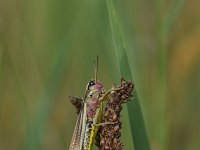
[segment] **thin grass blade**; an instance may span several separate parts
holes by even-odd
[[[120,72],[121,76],[131,79],[133,78],[131,74],[131,68],[128,59],[126,51],[126,45],[123,36],[119,21],[116,14],[116,10],[114,4],[112,0],[106,0],[107,4],[110,22],[114,46],[114,52],[116,56],[117,60],[117,62]],[[134,143],[135,150],[149,150],[150,146],[148,140],[146,131],[143,117],[139,101],[136,91],[134,95],[134,100],[129,103],[128,106],[128,110],[129,118],[131,129],[132,136]]]

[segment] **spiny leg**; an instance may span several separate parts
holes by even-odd
[[[104,94],[103,95],[100,99],[100,101],[104,101],[106,98],[108,96],[113,92],[119,91],[123,89],[123,87],[118,88],[120,87],[115,87],[115,86],[114,84],[113,88],[108,91]]]
[[[114,122],[107,122],[95,124],[92,125],[97,126],[112,125],[118,123],[118,121]]]

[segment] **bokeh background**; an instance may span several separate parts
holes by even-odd
[[[73,0],[0,0],[0,6],[0,150],[47,150],[64,149],[69,146],[77,116],[74,108],[70,103],[68,96],[73,95],[83,96],[86,84],[94,75],[94,66],[93,62],[98,54],[100,58],[98,76],[107,90],[115,83],[120,81],[118,62],[115,51],[107,7],[105,0],[87,0],[83,1]],[[121,1],[117,0],[114,2],[118,18],[123,32],[128,60],[136,87],[144,119],[150,145],[152,150],[199,150],[200,126],[199,109],[200,101],[200,1],[194,0],[153,0],[149,1],[143,0],[137,1],[125,0]],[[124,149],[133,149],[133,138],[129,132],[125,132],[122,136],[125,145]]]

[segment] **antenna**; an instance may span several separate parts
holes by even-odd
[[[94,60],[95,70],[95,81],[97,81],[97,77],[98,69],[98,56],[97,54],[96,62],[96,64]]]

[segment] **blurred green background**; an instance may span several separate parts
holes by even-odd
[[[83,96],[86,84],[94,75],[94,66],[93,62],[99,54],[99,78],[108,90],[114,83],[118,83],[120,79],[118,62],[113,41],[106,0],[87,0],[83,1],[73,0],[0,0],[0,7],[0,150],[47,150],[64,149],[69,146],[77,116],[67,96],[74,95]],[[137,91],[139,97],[149,141],[152,150],[195,150],[199,149],[200,121],[199,115],[200,111],[200,40],[200,1],[192,0],[188,1],[184,0],[157,0],[147,1],[125,0],[121,1],[116,0],[114,4],[124,36],[127,58]],[[123,128],[126,132],[122,136],[126,150],[133,149],[133,138],[128,129]],[[126,120],[122,123],[126,126],[127,115],[122,115]]]

